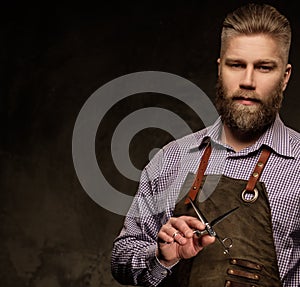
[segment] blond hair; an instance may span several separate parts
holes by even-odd
[[[291,39],[291,28],[288,19],[272,6],[265,4],[259,4],[249,3],[228,14],[223,23],[221,38],[221,56],[225,51],[228,39],[240,35],[263,34],[270,36],[281,45],[283,58],[286,62],[288,62]]]

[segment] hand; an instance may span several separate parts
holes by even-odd
[[[157,256],[161,263],[166,266],[170,266],[174,264],[181,259],[187,259],[195,256],[206,246],[213,243],[215,241],[215,237],[212,237],[208,235],[201,236],[200,238],[193,233],[194,230],[205,230],[205,225],[201,221],[194,217],[188,216],[181,216],[179,217],[171,217],[167,223],[163,225],[158,234],[158,245]]]

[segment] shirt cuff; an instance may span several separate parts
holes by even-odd
[[[171,270],[179,261],[172,265],[167,267],[160,263],[160,262],[156,255],[156,250],[157,246],[155,245],[154,245],[147,251],[149,251],[148,253],[147,260],[149,271],[153,277],[158,279],[162,280],[173,272]]]

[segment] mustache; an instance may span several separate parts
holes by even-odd
[[[234,93],[231,98],[232,98],[233,102],[235,100],[247,100],[259,103],[263,103],[262,102],[260,98],[257,94],[258,93],[252,92],[238,91]]]

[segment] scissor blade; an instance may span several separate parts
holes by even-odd
[[[206,225],[208,224],[208,221],[207,220],[202,213],[194,204],[191,198],[189,196],[188,198],[193,208],[201,222]]]
[[[231,210],[220,216],[212,221],[210,224],[212,227],[217,224],[219,223],[227,217],[233,212],[240,207],[236,207]]]

